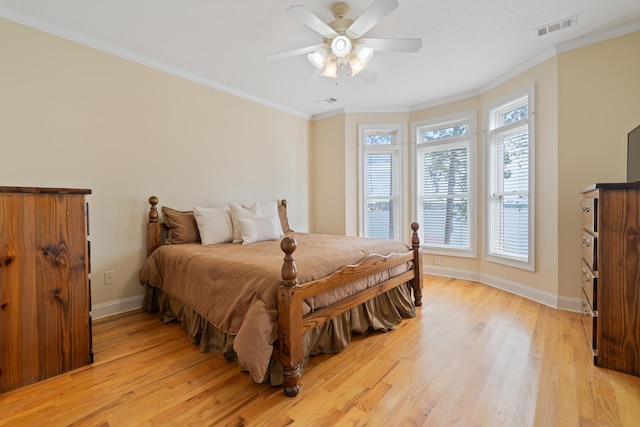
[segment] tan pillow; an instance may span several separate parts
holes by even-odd
[[[278,202],[278,216],[279,216],[282,227],[282,229],[284,233],[294,231],[290,228],[287,215],[286,200],[284,204]]]
[[[200,236],[194,214],[192,211],[183,212],[164,206],[161,208],[165,223],[169,229],[169,237],[166,243],[171,244],[179,244],[196,242],[200,242]]]

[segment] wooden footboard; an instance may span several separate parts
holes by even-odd
[[[422,265],[418,232],[419,227],[417,223],[412,223],[412,247],[407,252],[385,256],[379,255],[370,255],[355,265],[349,265],[324,278],[300,284],[298,282],[296,265],[293,254],[298,244],[293,237],[287,236],[282,239],[280,246],[285,255],[281,271],[282,284],[278,289],[278,347],[274,353],[280,360],[284,369],[284,393],[291,398],[298,394],[303,352],[302,338],[303,333],[334,318],[351,309],[405,283],[411,283],[415,306],[422,305]],[[413,265],[411,269],[376,285],[368,288],[328,306],[314,311],[306,316],[302,315],[303,301],[308,298],[406,263]],[[163,243],[162,234],[166,229],[164,223],[159,222],[157,208],[158,198],[153,196],[149,198],[150,208],[147,227],[147,251],[149,255]],[[286,208],[286,200],[280,203]]]
[[[419,246],[418,223],[412,223],[412,250],[405,253],[385,256],[372,254],[357,264],[346,266],[331,275],[314,281],[298,284],[297,279],[297,270],[293,254],[297,246],[295,239],[287,235],[281,242],[281,248],[285,254],[282,270],[283,283],[278,290],[279,357],[284,369],[284,391],[287,397],[294,397],[298,394],[303,354],[302,336],[304,332],[330,320],[339,315],[371,299],[407,282],[411,283],[416,307],[422,305],[422,266]],[[413,268],[405,272],[330,305],[303,316],[302,309],[304,299],[308,298],[389,269],[408,262],[413,262]]]

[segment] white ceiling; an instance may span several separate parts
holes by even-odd
[[[322,37],[285,11],[291,5],[302,4],[327,23],[333,19],[330,10],[334,0],[0,0],[0,16],[56,34],[305,117],[321,116],[332,111],[402,111],[474,93],[554,52],[554,48],[572,40],[588,40],[595,35],[640,29],[640,0],[399,0],[400,5],[365,35],[371,38],[422,38],[423,48],[416,53],[377,52],[369,64],[378,73],[378,80],[366,84],[359,76],[334,79],[323,77],[306,83],[314,69],[304,55],[278,61],[265,60],[265,55],[321,43]],[[576,27],[539,37],[535,29],[576,15]],[[348,18],[356,19],[374,0],[347,0],[351,8]],[[325,105],[317,102],[332,97],[339,101]]]

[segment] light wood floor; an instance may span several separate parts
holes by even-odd
[[[424,304],[416,318],[407,320],[389,334],[374,333],[355,339],[343,353],[312,358],[302,378],[299,397],[287,399],[280,388],[255,383],[233,363],[216,354],[200,354],[178,324],[161,325],[154,314],[135,312],[94,321],[94,345],[95,361],[93,365],[0,395],[0,425],[21,426],[176,426],[199,425],[401,426],[640,426],[640,378],[593,367],[578,314],[558,311],[496,289],[472,282],[425,276]]]

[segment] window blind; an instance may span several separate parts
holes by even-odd
[[[529,146],[528,123],[526,118],[490,131],[491,154],[490,181],[490,212],[489,249],[491,254],[512,258],[523,261],[528,261],[529,243]]]
[[[365,184],[366,200],[366,228],[365,232],[367,237],[384,238],[390,239],[395,238],[395,223],[396,183],[394,178],[396,174],[395,168],[397,163],[397,157],[395,153],[365,153],[364,157],[366,186]]]
[[[434,246],[469,249],[470,244],[469,209],[469,141],[462,141],[455,143],[439,144],[420,146],[417,151],[417,165],[418,219],[422,229],[422,243],[427,246]]]

